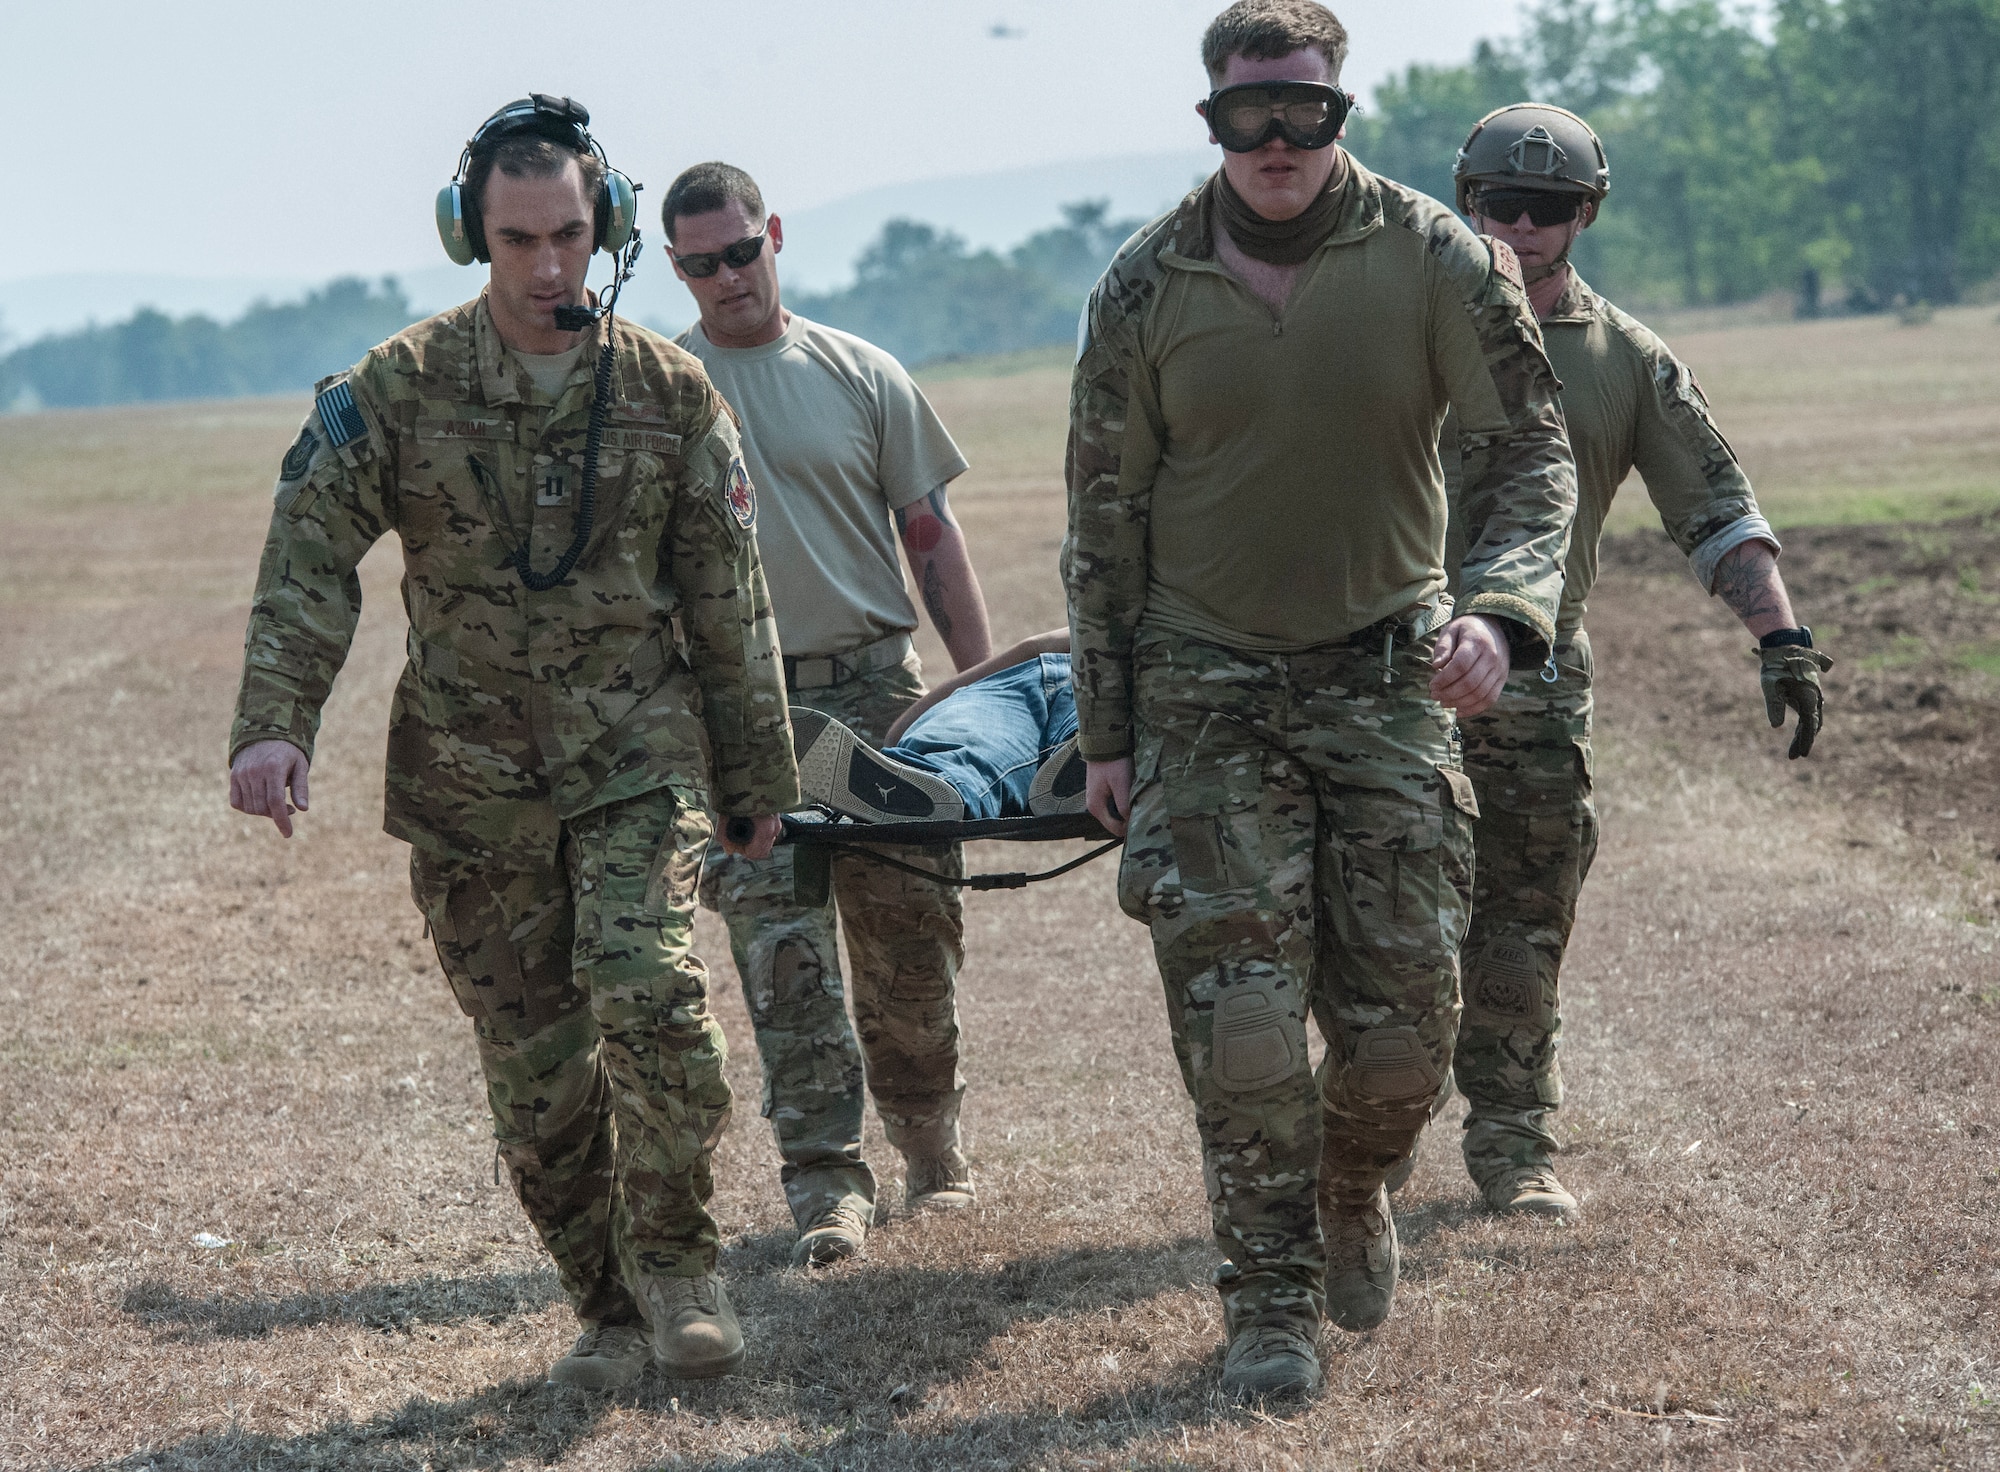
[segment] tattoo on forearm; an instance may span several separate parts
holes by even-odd
[[[1782,612],[1784,605],[1777,581],[1775,560],[1755,555],[1762,549],[1762,543],[1747,543],[1725,556],[1717,569],[1715,592],[1739,618],[1745,620]]]
[[[922,596],[925,607],[939,636],[946,639],[950,637],[953,626],[946,604],[944,579],[935,562],[927,562],[924,568],[922,578]]]

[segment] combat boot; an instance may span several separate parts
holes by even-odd
[[[1323,1167],[1319,1191],[1319,1216],[1327,1254],[1325,1289],[1326,1316],[1339,1327],[1358,1333],[1382,1324],[1391,1311],[1399,1270],[1399,1246],[1386,1188],[1379,1186],[1356,1201],[1352,1189],[1343,1189],[1340,1176],[1328,1176]]]
[[[1498,1212],[1535,1215],[1568,1224],[1582,1221],[1581,1204],[1556,1178],[1552,1158],[1558,1146],[1546,1126],[1546,1110],[1504,1111],[1476,1106],[1467,1116],[1462,1144],[1467,1170],[1489,1207]]]
[[[793,1251],[792,1262],[798,1266],[827,1266],[861,1254],[868,1229],[867,1214],[851,1200],[844,1199],[820,1210],[806,1224]]]
[[[599,1391],[625,1388],[636,1381],[653,1354],[645,1326],[637,1324],[587,1326],[573,1348],[549,1369],[547,1383],[583,1390]]]
[[[712,1273],[700,1276],[652,1279],[645,1294],[651,1324],[654,1361],[667,1373],[680,1378],[696,1379],[727,1375],[740,1368],[746,1354],[741,1330],[720,1277]]]
[[[905,1205],[912,1210],[954,1211],[968,1208],[975,1203],[976,1195],[968,1165],[961,1151],[954,1146],[936,1153],[906,1155]]]
[[[1233,1319],[1221,1377],[1222,1390],[1237,1401],[1272,1400],[1306,1397],[1317,1393],[1322,1383],[1317,1320],[1309,1308],[1271,1309],[1244,1316],[1240,1324]]]

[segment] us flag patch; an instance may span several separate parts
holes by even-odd
[[[366,425],[352,395],[348,382],[343,378],[317,395],[315,404],[328,437],[334,447],[341,448],[366,435]]]
[[[740,456],[732,458],[725,480],[724,493],[731,513],[743,528],[748,530],[754,527],[756,505],[754,489]]]

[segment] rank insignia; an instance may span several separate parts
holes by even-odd
[[[740,456],[732,458],[725,478],[724,495],[732,515],[746,531],[754,527],[756,507],[755,491]]]

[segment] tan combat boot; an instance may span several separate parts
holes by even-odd
[[[597,1391],[621,1389],[636,1381],[653,1354],[646,1327],[636,1324],[587,1326],[573,1348],[549,1369],[547,1383],[583,1390]]]
[[[906,1157],[905,1205],[912,1210],[954,1211],[968,1208],[975,1203],[976,1193],[967,1162],[959,1149],[951,1147],[934,1154],[912,1154]]]
[[[1340,1327],[1358,1333],[1382,1324],[1391,1311],[1399,1270],[1399,1246],[1386,1188],[1380,1186],[1355,1202],[1352,1190],[1342,1190],[1340,1177],[1328,1175],[1323,1166],[1319,1190],[1319,1216],[1327,1253],[1325,1296],[1327,1318]]]
[[[827,1266],[861,1254],[868,1230],[868,1217],[854,1201],[844,1199],[821,1210],[808,1221],[792,1253],[792,1263],[797,1266]]]
[[[741,1330],[721,1279],[713,1273],[701,1276],[654,1279],[648,1285],[645,1297],[651,1321],[653,1358],[666,1373],[684,1379],[706,1378],[730,1374],[740,1367],[746,1354]]]
[[[1222,1390],[1237,1401],[1293,1399],[1315,1395],[1323,1381],[1318,1342],[1318,1323],[1309,1309],[1267,1310],[1232,1324],[1221,1377]]]
[[[1581,1204],[1558,1180],[1551,1161],[1557,1147],[1546,1126],[1546,1111],[1501,1111],[1476,1106],[1467,1117],[1462,1145],[1467,1169],[1488,1205],[1497,1212],[1537,1215],[1569,1225],[1582,1221]]]

